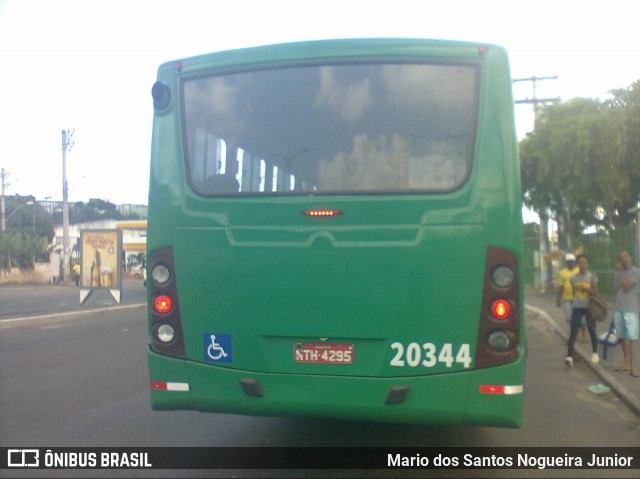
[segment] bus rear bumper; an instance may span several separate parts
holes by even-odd
[[[315,375],[257,373],[218,367],[175,359],[149,352],[149,363],[154,365],[153,371],[163,371],[162,377],[152,377],[151,404],[154,410],[193,409],[208,412],[269,416],[297,416],[425,424],[470,425],[518,428],[521,422],[523,400],[524,358],[507,365],[464,372],[426,376],[378,378]],[[177,385],[168,389],[155,386],[165,384]]]

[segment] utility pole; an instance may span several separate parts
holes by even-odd
[[[69,222],[68,199],[68,189],[66,173],[66,152],[71,150],[74,144],[74,143],[71,139],[75,131],[62,130],[62,144],[63,178],[63,252],[62,256],[63,264],[63,282],[66,282],[69,277],[70,240],[69,235]]]
[[[533,104],[534,112],[534,117],[537,121],[540,109],[538,105],[548,103],[552,103],[560,101],[560,97],[550,98],[538,98],[536,90],[537,84],[538,81],[549,80],[556,80],[559,76],[553,76],[541,77],[531,76],[533,77],[513,79],[512,81],[513,83],[522,82],[531,82],[532,86],[532,98],[530,99],[528,98],[520,100],[515,101],[516,104]]]
[[[545,257],[548,253],[547,241],[548,239],[548,222],[549,218],[546,210],[539,212],[540,219],[539,236],[540,289],[545,292],[547,285],[551,283],[550,273],[547,262]],[[528,98],[514,101],[517,104],[532,104],[534,112],[534,125],[537,124],[540,111],[540,104],[552,103],[560,101],[560,97],[550,98],[538,98],[536,89],[538,81],[551,80],[556,80],[559,76],[551,76],[541,77],[531,76],[533,77],[513,79],[512,83],[523,82],[531,82],[532,86],[532,99]]]
[[[0,205],[1,227],[0,231],[6,231],[6,223],[5,200],[5,188],[9,186],[8,182],[6,181],[9,175],[9,171],[8,173],[3,167],[0,172],[1,180],[1,190]]]

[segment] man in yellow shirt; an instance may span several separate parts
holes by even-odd
[[[570,279],[574,294],[573,307],[573,311],[570,325],[571,329],[568,344],[568,352],[565,358],[565,363],[570,369],[573,365],[573,355],[575,342],[582,322],[586,319],[586,326],[591,337],[592,353],[591,361],[594,363],[599,363],[598,348],[598,341],[595,324],[595,320],[589,313],[589,299],[598,293],[598,278],[596,274],[588,270],[589,264],[589,260],[586,255],[582,254],[577,257],[577,263],[579,270],[577,274],[573,275]]]
[[[75,281],[77,288],[79,285],[80,277],[80,273],[81,269],[79,263],[77,262],[75,263],[74,264],[72,270]]]
[[[577,273],[578,273],[579,269],[576,264],[576,258],[574,254],[568,253],[565,257],[565,267],[561,269],[558,275],[558,288],[556,302],[557,306],[563,309],[566,322],[570,325],[573,307],[573,290],[571,285],[570,278]],[[586,334],[583,330],[583,335]]]

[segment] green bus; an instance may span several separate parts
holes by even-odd
[[[162,64],[152,91],[154,106],[147,247],[149,316],[148,346],[151,404],[154,410],[184,409],[253,415],[326,417],[395,422],[481,425],[519,427],[522,413],[525,354],[522,271],[521,193],[508,58],[501,47],[461,42],[409,39],[365,39],[301,42],[214,53]]]

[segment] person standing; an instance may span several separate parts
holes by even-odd
[[[623,367],[614,370],[618,371],[628,371],[633,377],[640,377],[640,371],[634,369],[633,354],[634,343],[638,340],[640,325],[640,270],[633,265],[633,261],[628,251],[621,251],[616,266],[616,274],[614,280],[614,288],[616,292],[614,307],[614,321],[617,337],[621,339],[624,361]]]
[[[80,286],[79,285],[80,277],[81,270],[80,265],[77,261],[73,266],[72,270],[75,281],[76,287]]]
[[[576,258],[574,254],[568,253],[565,257],[565,267],[561,269],[558,275],[558,288],[556,300],[557,306],[562,309],[567,323],[570,325],[573,307],[573,292],[570,281],[571,277],[580,271],[576,265]],[[582,334],[586,334],[584,330]]]
[[[597,294],[598,290],[598,279],[596,274],[588,270],[589,262],[587,255],[579,255],[577,258],[578,273],[571,277],[570,280],[574,295],[570,334],[568,342],[568,353],[564,360],[567,367],[571,368],[573,365],[573,356],[575,344],[583,317],[586,318],[586,324],[591,339],[592,349],[591,361],[598,364],[599,360],[597,351],[598,345],[598,339],[596,334],[595,321],[589,314],[589,297]]]

